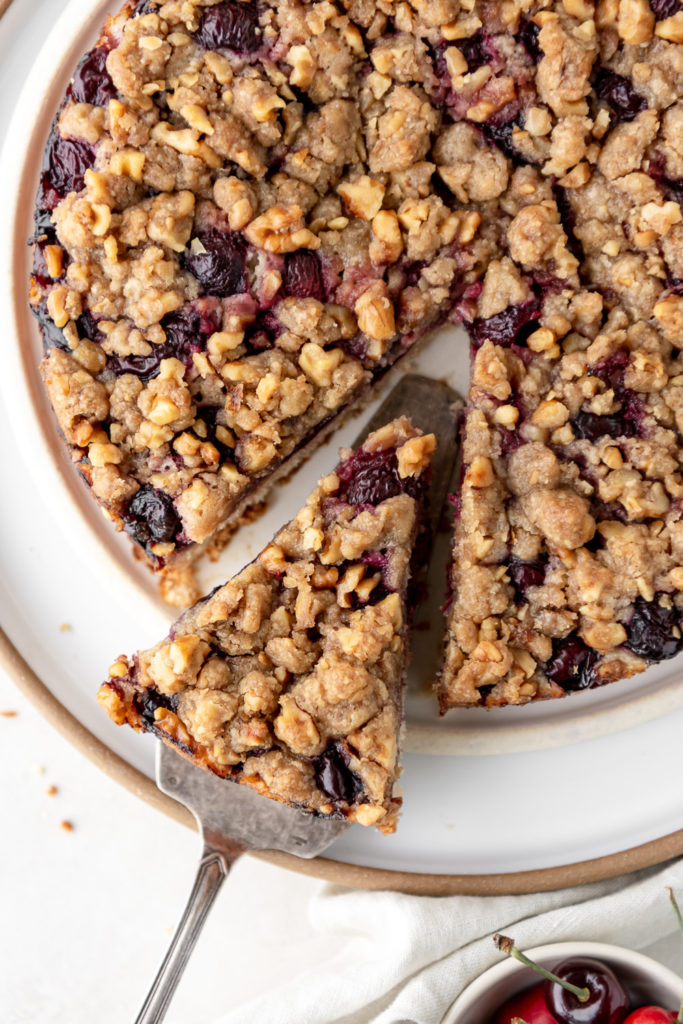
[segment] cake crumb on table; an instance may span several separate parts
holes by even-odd
[[[67,820],[62,820],[60,823],[60,827],[63,831],[68,832],[74,832],[74,827],[73,823]]]

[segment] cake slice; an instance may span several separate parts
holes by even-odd
[[[511,245],[511,256],[490,265],[469,326],[474,352],[472,380],[464,427],[462,488],[457,499],[445,665],[437,687],[442,712],[456,706],[498,706],[554,697],[626,678],[683,650],[683,524],[680,499],[681,444],[678,429],[683,362],[666,335],[668,306],[665,282],[656,281],[646,296],[644,289],[623,303],[580,284],[575,274],[536,282],[523,266],[522,252]],[[649,323],[628,308],[639,303],[655,311]],[[514,240],[515,218],[508,234]]]
[[[198,765],[280,801],[317,814],[338,816],[393,832],[400,800],[395,794],[407,648],[407,593],[412,549],[418,533],[430,458],[437,442],[433,434],[422,435],[403,417],[372,433],[357,451],[345,451],[338,469],[322,480],[301,511],[243,571],[186,611],[156,647],[116,661],[97,698],[114,722],[155,734]]]

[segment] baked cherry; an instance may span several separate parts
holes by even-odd
[[[517,343],[523,343],[523,339],[519,334],[527,327],[525,334],[533,332],[533,327],[527,328],[540,316],[540,306],[537,299],[532,298],[521,303],[509,306],[499,313],[487,318],[477,318],[470,323],[465,325],[474,346],[478,348],[488,339],[493,343],[504,347]]]
[[[647,100],[635,90],[630,79],[603,68],[598,74],[595,83],[595,91],[598,97],[603,100],[612,108],[622,121],[631,121],[642,111],[647,108]]]
[[[238,0],[228,0],[204,10],[195,38],[198,44],[208,50],[214,51],[218,49],[227,48],[239,53],[250,53],[260,49],[262,38],[258,18],[259,13],[255,3],[245,3]]]
[[[214,228],[209,228],[197,233],[195,245],[184,252],[182,258],[183,265],[196,277],[205,293],[216,296],[225,297],[246,291],[247,283],[245,262],[246,258],[246,246],[242,237],[237,233],[221,231]]]
[[[406,492],[415,497],[416,479],[409,477],[403,480],[399,475],[397,458],[394,451],[383,451],[369,452],[361,448],[357,452],[338,467],[337,474],[340,480],[340,485],[337,497],[351,505],[377,505],[386,500]]]
[[[622,1024],[629,1010],[628,996],[612,970],[606,965],[592,958],[573,957],[563,961],[551,972],[533,962],[515,946],[513,940],[503,935],[496,935],[493,940],[499,948],[546,979],[542,986],[545,1005],[550,1014],[550,1020],[563,1024]],[[519,1017],[519,1010],[514,1014]]]
[[[657,602],[657,594],[655,600],[647,602],[639,596],[635,601],[633,614],[627,628],[628,638],[624,644],[636,654],[650,661],[657,661],[670,658],[676,655],[683,645],[683,638],[681,634],[681,616],[675,606],[667,607]]]
[[[320,301],[325,301],[325,291],[322,278],[320,262],[316,253],[310,250],[302,249],[285,256],[282,278],[282,284],[283,290],[286,295],[302,298],[312,297]]]
[[[108,51],[103,45],[92,50],[81,63],[75,72],[71,88],[71,98],[76,102],[100,106],[106,106],[109,100],[117,96],[117,90],[107,70],[106,63],[108,55]]]
[[[650,5],[657,21],[664,20],[674,15],[683,9],[683,4],[682,0],[650,0]]]
[[[347,766],[350,759],[350,752],[342,742],[338,741],[331,744],[314,762],[314,768],[316,780],[320,789],[337,802],[344,802],[351,804],[358,798],[363,791],[363,785],[360,777]]]

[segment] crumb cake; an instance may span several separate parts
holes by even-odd
[[[73,458],[108,516],[130,534],[156,568],[173,567],[204,549],[416,341],[444,322],[465,324],[471,352],[454,339],[453,364],[470,357],[471,381],[464,423],[462,492],[458,493],[440,706],[502,705],[552,697],[631,675],[682,648],[683,564],[681,449],[683,289],[683,2],[677,0],[485,0],[149,0],[125,6],[78,68],[48,142],[37,203],[32,300],[46,341],[42,375]]]
[[[433,434],[421,434],[403,417],[372,433],[357,451],[346,451],[338,469],[323,479],[300,512],[244,570],[183,614],[163,641],[151,649],[116,661],[99,693],[100,703],[115,722],[153,733],[200,766],[282,802],[321,815],[333,815],[393,832],[401,799],[394,794],[406,662],[407,594],[411,555],[420,527],[430,459],[437,442]]]

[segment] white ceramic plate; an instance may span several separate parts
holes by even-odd
[[[397,836],[387,839],[354,829],[334,846],[331,855],[354,864],[443,874],[494,873],[552,867],[617,852],[678,830],[683,824],[683,812],[676,788],[665,781],[681,777],[683,746],[678,741],[683,715],[680,657],[632,680],[556,702],[494,711],[456,711],[439,720],[425,674],[413,669],[407,708],[408,731],[404,764],[405,813]],[[59,443],[36,371],[40,348],[39,335],[25,302],[32,206],[38,171],[49,124],[77,59],[95,37],[112,3],[71,0],[47,37],[18,98],[4,148],[0,176],[2,195],[13,198],[0,209],[0,305],[2,313],[2,421],[0,537],[0,618],[13,641],[58,699],[107,745],[145,773],[152,775],[152,742],[111,725],[92,699],[114,655],[153,643],[166,630],[172,614],[157,598],[152,575],[133,560],[126,539],[113,534],[87,495]],[[285,486],[276,488],[265,516],[239,533],[219,562],[202,567],[202,585],[208,589],[245,564],[300,505],[317,478],[335,462],[337,446],[351,441],[374,406],[340,430]],[[467,387],[468,352],[463,333],[448,327],[400,367],[442,377],[444,366],[454,366],[446,380],[462,393]]]

